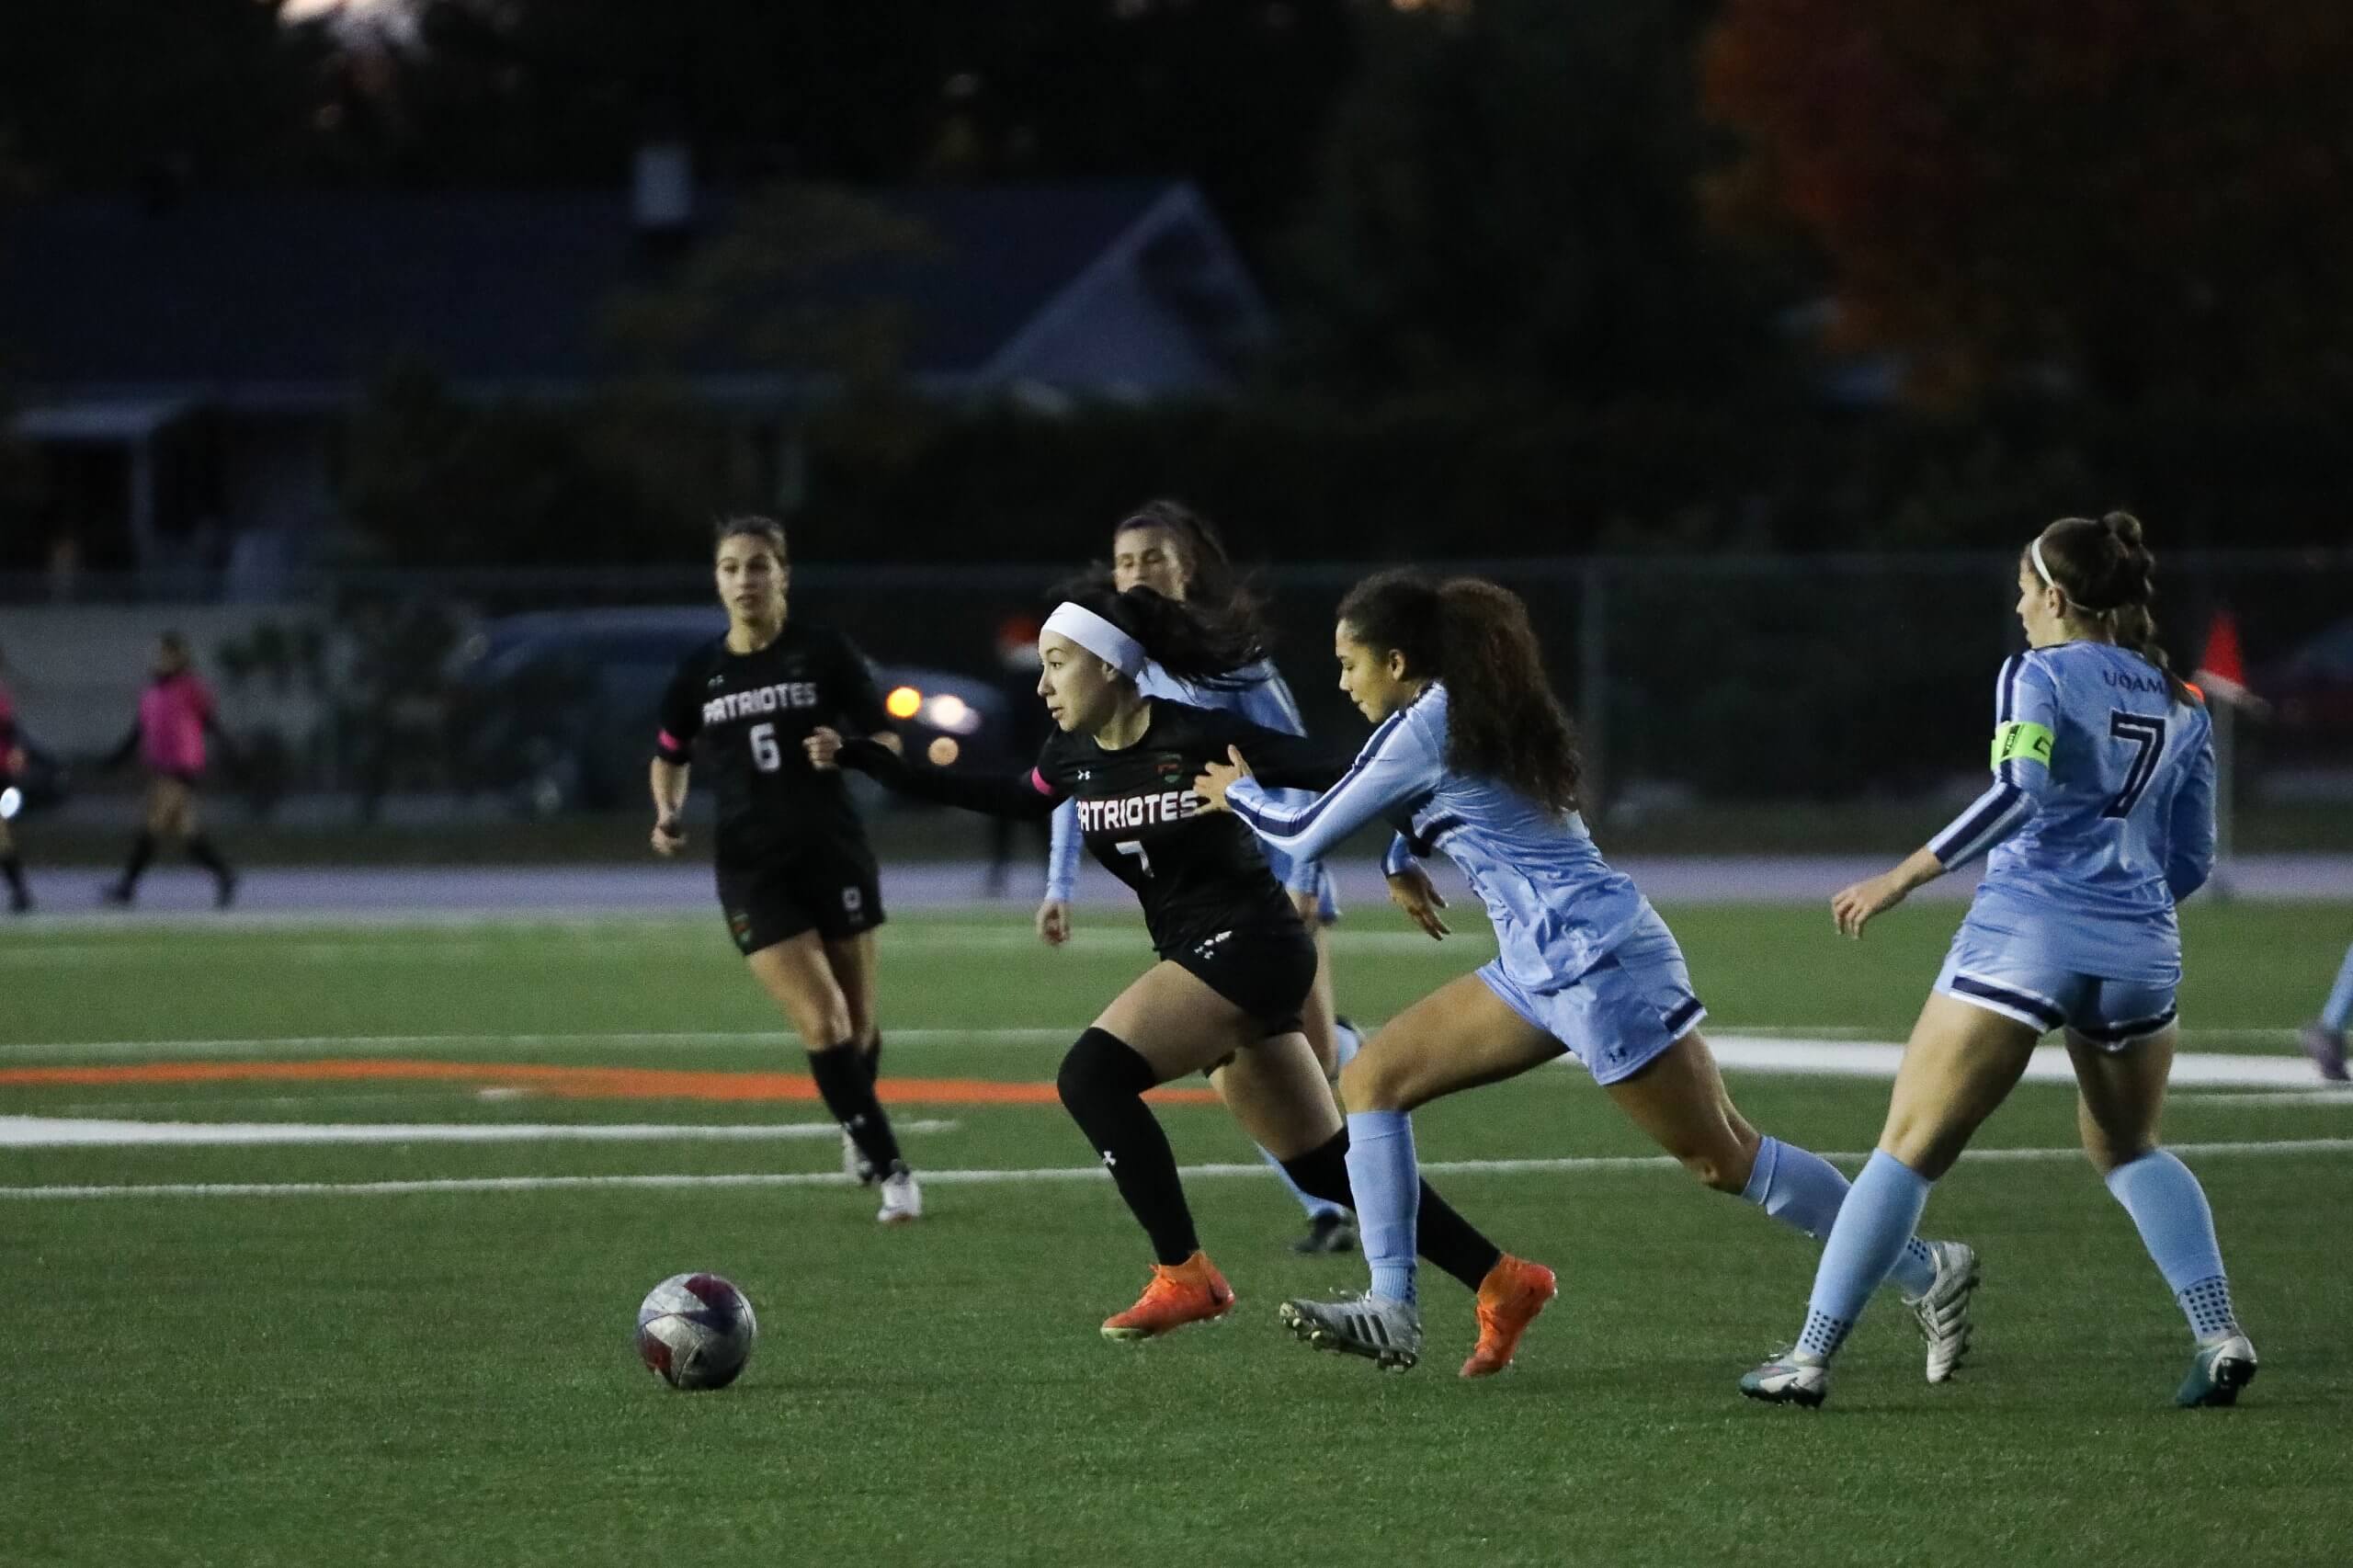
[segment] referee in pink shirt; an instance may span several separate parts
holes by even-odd
[[[151,681],[141,696],[136,722],[119,747],[106,760],[106,767],[119,767],[138,755],[151,774],[144,824],[119,880],[104,889],[105,902],[127,907],[134,901],[139,880],[153,858],[161,835],[181,838],[190,859],[211,872],[215,880],[215,907],[227,908],[234,899],[238,876],[199,827],[195,795],[206,765],[208,738],[222,740],[212,691],[196,672],[184,636],[174,631],[161,635]]]

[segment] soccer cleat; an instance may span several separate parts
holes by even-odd
[[[1197,1251],[1177,1266],[1154,1265],[1152,1278],[1133,1306],[1104,1321],[1100,1331],[1106,1339],[1124,1342],[1138,1341],[1164,1335],[1190,1324],[1211,1321],[1223,1317],[1234,1306],[1234,1294],[1222,1275],[1201,1251]]]
[[[2250,1341],[2242,1332],[2234,1331],[2200,1341],[2189,1371],[2175,1395],[2179,1407],[2226,1407],[2234,1404],[2239,1391],[2254,1380],[2258,1369],[2257,1358]]]
[[[1967,1245],[1954,1242],[1929,1243],[1935,1261],[1935,1276],[1927,1290],[1918,1298],[1905,1298],[1927,1344],[1926,1380],[1930,1384],[1943,1383],[1961,1366],[1972,1339],[1971,1304],[1982,1278],[1976,1253]]]
[[[10,913],[17,915],[29,914],[34,907],[32,900],[28,892],[18,891],[11,891],[9,905]]]
[[[1754,1369],[1740,1380],[1740,1392],[1748,1398],[1772,1403],[1793,1403],[1808,1408],[1818,1408],[1826,1397],[1830,1368],[1826,1358],[1792,1347]]]
[[[2302,1030],[2301,1040],[2303,1051],[2313,1062],[2325,1080],[2338,1083],[2348,1082],[2347,1033],[2341,1029],[2334,1029],[2316,1022]]]
[[[1327,1301],[1291,1299],[1279,1307],[1279,1317],[1303,1342],[1316,1349],[1363,1357],[1385,1371],[1404,1372],[1417,1365],[1423,1335],[1418,1314],[1413,1304],[1366,1293]]]
[[[1344,1254],[1355,1251],[1358,1241],[1357,1228],[1353,1221],[1345,1211],[1327,1210],[1319,1212],[1312,1219],[1309,1233],[1290,1242],[1290,1250],[1299,1255]]]
[[[847,1130],[844,1129],[841,1135],[842,1166],[844,1175],[862,1187],[873,1185],[879,1176],[873,1166],[864,1156]]]
[[[100,892],[100,901],[111,907],[129,908],[134,903],[136,895],[135,889],[129,883],[119,881],[103,885]]]
[[[1557,1294],[1557,1278],[1552,1269],[1505,1254],[1479,1286],[1477,1301],[1478,1342],[1458,1373],[1464,1379],[1490,1376],[1509,1368],[1524,1332]]]
[[[920,1190],[915,1179],[903,1162],[881,1182],[882,1201],[876,1217],[879,1223],[889,1225],[907,1223],[921,1219],[923,1210]]]
[[[226,910],[233,904],[237,892],[240,879],[234,871],[221,873],[216,880],[214,907],[218,910]]]

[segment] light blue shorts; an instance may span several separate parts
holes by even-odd
[[[1340,914],[1336,902],[1333,878],[1322,860],[1301,860],[1262,840],[1261,846],[1270,869],[1286,891],[1295,894],[1314,892],[1319,899],[1318,922],[1327,926],[1336,923]]]
[[[1705,1009],[1692,989],[1683,954],[1663,920],[1652,912],[1634,935],[1570,984],[1556,990],[1531,993],[1506,973],[1498,959],[1477,971],[1480,979],[1522,1018],[1562,1042],[1586,1066],[1597,1084],[1611,1085],[1641,1071],[1705,1017]]]
[[[2043,1032],[2068,1028],[2109,1051],[2120,1050],[2160,1032],[2176,1022],[2176,979],[2115,979],[2068,968],[2050,952],[2050,943],[2026,924],[1972,913],[1957,932],[1933,990]]]

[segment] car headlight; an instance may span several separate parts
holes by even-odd
[[[923,700],[920,710],[925,722],[934,728],[952,734],[968,735],[979,729],[982,721],[979,711],[954,693],[937,693]]]

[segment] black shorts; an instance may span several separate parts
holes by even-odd
[[[876,859],[864,845],[822,845],[745,864],[720,863],[715,869],[719,898],[732,937],[745,956],[814,929],[825,940],[843,940],[880,926],[884,921]]]
[[[1314,943],[1303,926],[1294,923],[1238,928],[1165,952],[1163,956],[1193,974],[1258,1023],[1267,1038],[1299,1030],[1302,1009],[1313,987],[1318,960]]]

